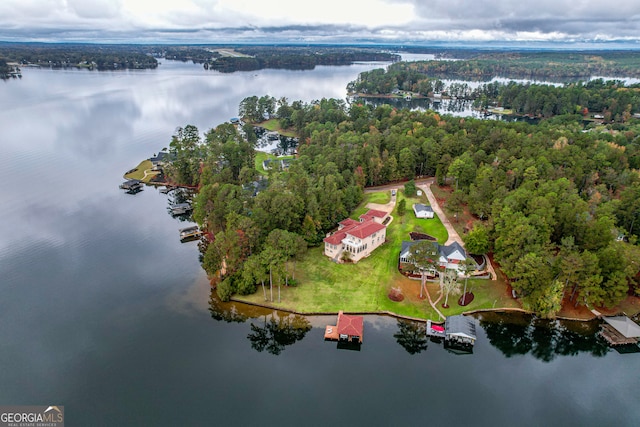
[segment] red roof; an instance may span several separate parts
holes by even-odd
[[[359,224],[359,222],[353,219],[349,218],[348,218],[338,223],[344,227],[346,227]]]
[[[354,336],[363,337],[363,317],[361,316],[346,315],[341,312],[338,317],[337,328],[340,335]]]
[[[324,242],[329,244],[336,245],[340,244],[342,240],[346,237],[346,233],[341,230],[336,232],[330,236],[323,239]]]
[[[387,212],[382,211],[373,209],[369,209],[364,215],[373,216],[381,218],[384,218],[386,215],[387,217]]]
[[[377,223],[372,220],[370,220],[360,223],[352,219],[353,222],[349,222],[350,225],[345,226],[330,236],[322,240],[326,243],[336,245],[340,244],[347,234],[348,234],[361,239],[365,238],[376,232],[386,228],[384,225]],[[347,220],[342,221],[346,222]]]
[[[360,216],[360,219],[365,221],[370,219],[379,218],[383,218],[387,216],[387,212],[382,211],[373,209],[370,209],[365,213]]]
[[[373,221],[363,222],[360,226],[354,228],[347,231],[347,233],[355,237],[362,239],[367,237],[376,232],[386,228],[384,225],[377,223]]]

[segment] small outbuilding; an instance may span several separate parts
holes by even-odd
[[[419,218],[433,218],[434,216],[434,212],[431,206],[426,205],[417,203],[413,205],[413,209],[416,217]]]

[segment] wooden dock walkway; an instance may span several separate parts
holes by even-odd
[[[325,329],[324,339],[326,340],[337,341],[339,340],[339,336],[337,326],[327,325]]]
[[[633,337],[629,338],[625,337],[609,324],[603,324],[600,331],[600,335],[612,346],[622,345],[635,344],[638,342],[638,339]]]

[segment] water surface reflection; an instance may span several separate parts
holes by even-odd
[[[478,316],[490,344],[499,350],[507,357],[529,354],[542,361],[549,362],[559,356],[574,356],[583,352],[596,357],[602,357],[608,353],[609,348],[605,341],[597,335],[599,322],[552,321],[539,319],[534,316],[516,314],[494,313],[484,313]]]

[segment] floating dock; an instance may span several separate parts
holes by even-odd
[[[140,180],[133,179],[131,180],[126,181],[119,186],[120,189],[124,189],[128,193],[135,193],[143,190],[143,184]]]
[[[170,207],[170,208],[172,215],[181,215],[186,214],[192,211],[192,206],[188,203],[181,203]]]
[[[185,228],[179,230],[180,234],[180,239],[182,243],[189,241],[197,239],[203,235],[202,231],[197,227],[199,226],[194,226]]]
[[[426,328],[426,332],[427,336],[437,338],[445,338],[445,329],[443,324],[439,323],[432,322],[431,320],[427,320]]]

